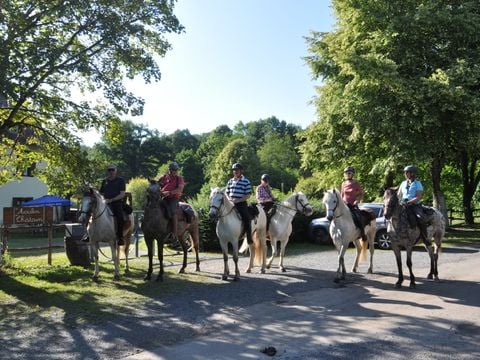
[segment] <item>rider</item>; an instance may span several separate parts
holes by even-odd
[[[123,232],[124,221],[123,208],[123,200],[125,196],[126,185],[125,180],[121,177],[117,176],[117,166],[112,164],[107,167],[107,177],[102,182],[99,191],[112,211],[116,219],[116,232],[118,241],[118,245],[124,245]]]
[[[263,208],[267,217],[267,230],[268,230],[271,217],[271,210],[274,204],[275,198],[273,197],[272,190],[269,184],[270,178],[268,174],[263,174],[261,177],[261,183],[257,186],[256,191],[256,198],[257,200]]]
[[[232,201],[235,207],[238,211],[242,219],[247,238],[248,244],[253,244],[250,215],[248,211],[247,199],[252,195],[252,189],[250,181],[243,175],[243,166],[239,163],[235,163],[232,165],[233,177],[227,182],[226,194],[230,201]]]
[[[421,203],[423,192],[423,187],[421,182],[416,179],[417,168],[413,165],[409,165],[404,168],[405,180],[399,185],[398,196],[402,205],[406,207],[406,209],[412,211],[415,215],[417,224],[420,230],[421,236],[425,244],[428,245],[427,230],[427,224]]]
[[[177,239],[177,228],[178,222],[177,209],[179,205],[179,200],[182,194],[185,184],[183,176],[178,175],[177,173],[180,167],[176,161],[169,164],[168,172],[160,177],[159,181],[161,194],[167,205],[167,215],[171,220],[171,232],[173,239]]]
[[[341,195],[343,200],[347,205],[350,208],[354,222],[360,230],[362,240],[366,241],[367,239],[365,234],[364,227],[361,220],[361,211],[357,205],[363,200],[364,191],[361,185],[357,180],[353,179],[355,173],[355,169],[351,166],[349,166],[344,169],[344,175],[345,179],[341,185]]]

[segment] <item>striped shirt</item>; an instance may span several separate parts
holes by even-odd
[[[226,193],[229,198],[234,199],[238,199],[248,195],[252,194],[252,189],[250,181],[246,177],[242,175],[239,179],[232,178],[228,181],[226,189]]]

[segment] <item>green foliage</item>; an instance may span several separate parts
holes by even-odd
[[[100,2],[78,1],[63,3],[48,1],[28,2],[13,0],[1,3],[0,14],[2,34],[0,40],[0,98],[9,105],[0,110],[0,152],[5,163],[1,164],[0,184],[17,175],[33,163],[42,160],[62,163],[53,156],[62,158],[64,163],[71,161],[79,143],[78,132],[104,126],[112,113],[139,114],[143,111],[143,101],[127,90],[123,83],[125,79],[143,77],[145,82],[158,81],[161,74],[154,57],[163,57],[170,47],[164,33],[179,33],[184,30],[173,13],[174,1],[120,1]],[[101,106],[85,100],[94,92],[95,103],[102,94],[104,102]],[[82,165],[74,174],[79,178],[89,177]],[[46,143],[50,144],[49,151],[43,151]]]
[[[216,235],[216,223],[209,218],[208,214],[210,205],[209,204],[209,198],[210,190],[207,195],[206,189],[202,189],[201,193],[194,198],[189,201],[189,202],[197,211],[199,215],[200,241],[202,251],[220,251],[220,245]]]
[[[149,184],[147,179],[139,177],[130,179],[126,187],[126,191],[132,193],[132,202],[133,202],[132,206],[134,210],[143,210],[146,205],[146,191]]]

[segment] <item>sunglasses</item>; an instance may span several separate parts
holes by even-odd
[[[108,169],[109,173],[111,171],[115,171],[117,169],[110,168],[112,169]]]

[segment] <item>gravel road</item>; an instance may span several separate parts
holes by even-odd
[[[265,274],[258,274],[258,267],[250,274],[242,273],[242,279],[237,282],[219,280],[223,267],[223,260],[219,257],[203,257],[201,270],[216,280],[210,285],[194,284],[184,292],[152,301],[137,309],[131,314],[120,316],[107,322],[81,324],[71,327],[66,326],[61,320],[54,322],[49,318],[21,319],[16,323],[0,329],[0,359],[118,359],[128,357],[140,359],[161,358],[209,359],[198,353],[181,356],[182,346],[184,351],[198,339],[216,339],[245,326],[254,321],[248,313],[266,314],[260,321],[267,325],[275,316],[282,317],[281,306],[293,302],[297,305],[303,300],[305,308],[313,309],[315,305],[310,303],[312,294],[316,294],[324,311],[347,311],[348,319],[339,320],[350,322],[355,313],[350,311],[358,296],[365,296],[368,288],[380,291],[378,296],[392,296],[397,275],[393,252],[377,250],[374,257],[374,275],[366,275],[367,263],[362,263],[357,274],[349,273],[355,254],[351,251],[347,252],[346,263],[348,272],[346,281],[339,285],[333,283],[337,262],[336,251],[314,251],[304,255],[288,256],[288,247],[285,262],[288,271],[282,274],[276,266]],[[357,337],[356,333],[344,335],[344,344],[329,349],[328,335],[322,340],[324,347],[301,346],[293,341],[290,348],[276,343],[274,334],[280,329],[272,330],[269,344],[283,351],[274,358],[288,359],[345,358],[397,358],[400,354],[392,347],[397,343],[386,335],[375,339],[375,321],[369,321],[368,325],[360,326],[355,330],[369,332],[369,342],[354,341],[356,345],[350,348],[345,344]],[[442,252],[439,265],[440,279],[444,275],[441,269],[454,269],[456,264],[471,261],[475,257],[478,272],[479,248],[473,244],[449,247]],[[419,248],[413,255],[414,271],[418,281],[418,290],[403,289],[393,295],[401,297],[401,302],[408,302],[409,295],[424,287],[437,285],[425,280],[429,263],[425,250]],[[455,336],[455,331],[448,331],[451,337],[443,340],[453,341],[464,351],[469,351],[472,343],[479,343],[480,328],[478,323],[466,323],[468,337]],[[439,351],[437,359],[447,359],[453,348],[427,347],[423,353],[421,349],[409,358],[424,359]],[[475,321],[479,320],[480,295],[477,276],[474,282],[463,280],[462,285],[478,295],[474,308],[478,312]],[[239,354],[237,358],[270,358],[254,346],[245,356]],[[297,324],[294,319],[288,319],[291,323],[279,331],[287,333]],[[423,332],[420,325],[417,333],[405,335],[412,341]],[[240,270],[246,269],[247,258],[240,258]],[[339,328],[330,333],[337,338],[342,329],[339,323]],[[424,309],[433,313],[437,305],[429,305]],[[214,357],[221,359],[231,358],[226,350],[223,356]],[[365,315],[359,308],[358,316],[361,320]],[[382,317],[380,311],[369,318]],[[252,336],[253,332],[238,336]],[[219,352],[223,345],[217,344]],[[309,318],[300,318],[307,323]],[[153,282],[151,286],[162,286]],[[401,322],[401,316],[394,320]],[[404,284],[408,286],[408,277]],[[419,301],[431,301],[423,298]]]

